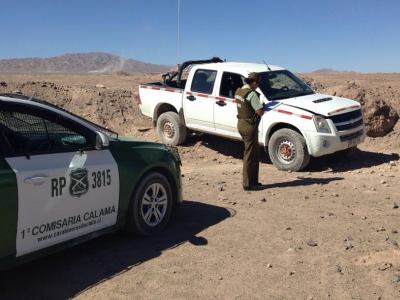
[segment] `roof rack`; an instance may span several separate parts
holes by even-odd
[[[225,61],[218,57],[213,57],[213,58],[205,60],[198,60],[186,61],[182,63],[182,64],[178,66],[178,70],[173,72],[169,72],[165,74],[162,75],[164,83],[165,85],[168,81],[169,83],[173,78],[177,77],[176,82],[177,80],[177,87],[181,89],[181,79],[183,71],[189,66],[192,65],[197,64],[216,63],[220,63]]]

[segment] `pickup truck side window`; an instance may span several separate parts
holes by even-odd
[[[213,90],[214,85],[217,73],[217,71],[211,70],[198,69],[194,75],[192,82],[191,89],[192,92],[197,92],[207,94],[211,94]]]
[[[32,114],[13,111],[4,111],[0,110],[0,114],[1,136],[7,148],[8,156],[24,155],[29,154],[33,155],[38,154],[66,152],[70,152],[89,147],[87,140],[84,136],[62,125]]]
[[[244,85],[244,77],[236,73],[224,72],[222,76],[221,84],[220,89],[220,96],[226,97],[229,98],[234,98],[234,97],[236,90]]]

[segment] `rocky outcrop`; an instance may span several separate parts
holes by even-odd
[[[366,134],[371,137],[381,137],[386,135],[392,131],[399,119],[400,108],[400,104],[399,102],[398,108],[390,103],[396,103],[395,98],[400,102],[400,94],[391,91],[391,87],[386,88],[390,91],[369,89],[354,81],[348,81],[347,83],[330,87],[326,87],[318,81],[312,78],[306,77],[302,78],[316,91],[322,93],[355,100],[361,103],[363,111],[366,128]]]

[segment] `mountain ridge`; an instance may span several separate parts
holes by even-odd
[[[114,73],[118,72],[133,73],[155,73],[168,71],[172,66],[153,64],[126,58],[112,54],[103,52],[88,52],[86,53],[67,53],[62,55],[43,58],[37,57],[6,59],[0,59],[0,73],[63,73]]]
[[[315,70],[309,73],[357,73],[353,71],[342,70],[338,70],[330,68],[322,68]]]

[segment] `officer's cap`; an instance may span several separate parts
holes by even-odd
[[[248,78],[249,81],[253,81],[260,82],[260,77],[258,73],[254,72],[253,72],[249,74],[247,78]]]

